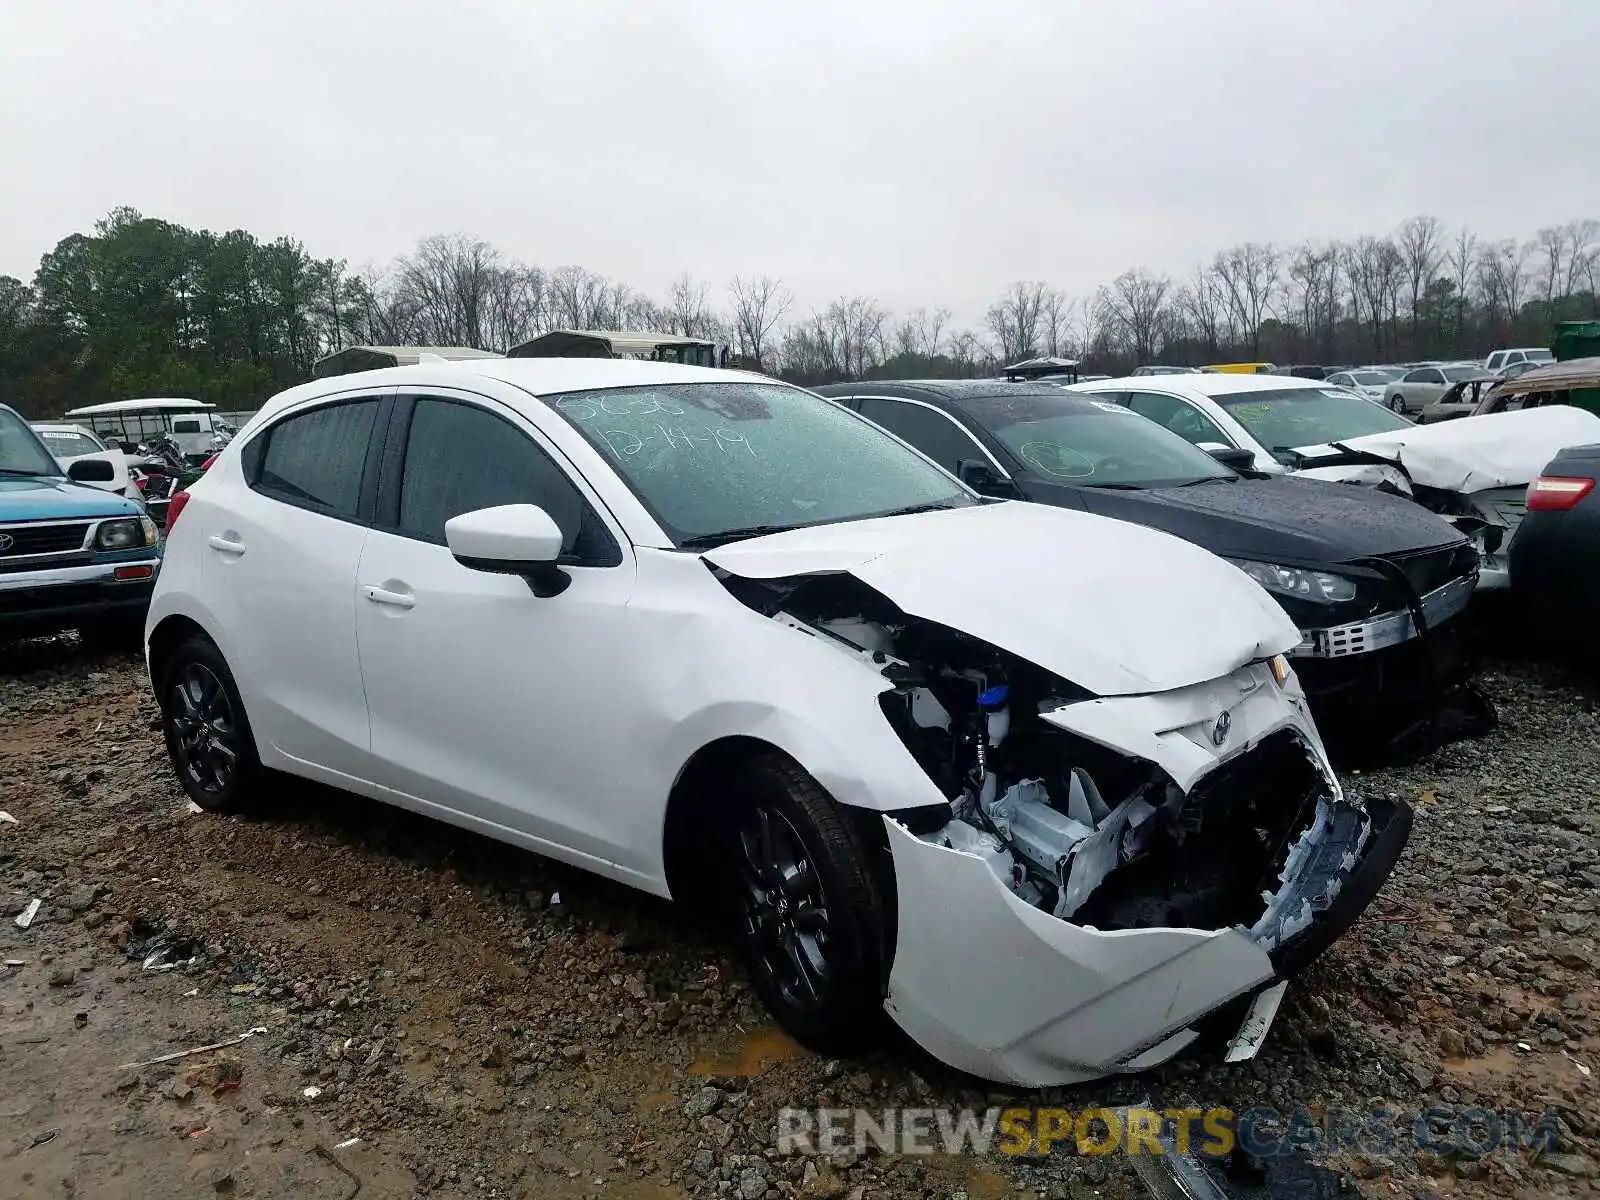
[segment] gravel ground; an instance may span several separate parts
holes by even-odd
[[[191,813],[168,771],[138,661],[131,657],[92,658],[68,638],[0,648],[0,810],[0,942],[0,1044],[0,1196],[426,1196],[839,1198],[1142,1195],[1123,1159],[1055,1153],[1043,1158],[778,1158],[772,1142],[779,1107],[1064,1103],[1075,1108],[1148,1096],[1160,1105],[1349,1109],[1481,1106],[1558,1115],[1562,1145],[1549,1154],[1341,1156],[1334,1162],[1365,1196],[1579,1196],[1600,1193],[1600,998],[1594,957],[1600,930],[1600,724],[1594,687],[1545,662],[1492,662],[1484,679],[1503,716],[1499,731],[1406,768],[1348,776],[1349,787],[1413,800],[1418,824],[1396,875],[1357,928],[1294,985],[1260,1058],[1233,1067],[1201,1054],[1144,1077],[1043,1095],[991,1093],[897,1044],[864,1061],[828,1062],[795,1047],[769,1024],[731,956],[672,907],[443,826],[287,779],[266,813],[234,819]],[[129,1065],[261,1030],[230,1047],[150,1065]],[[26,929],[11,918],[42,901]]]

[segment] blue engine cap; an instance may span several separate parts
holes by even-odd
[[[1002,683],[989,688],[978,695],[978,704],[980,708],[990,712],[1005,706],[1009,696],[1009,685]]]

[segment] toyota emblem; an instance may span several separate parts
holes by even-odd
[[[13,536],[0,531],[0,553],[7,551],[14,545],[15,541]]]
[[[1210,734],[1213,745],[1220,748],[1226,741],[1231,729],[1231,714],[1225,710],[1217,719]]]

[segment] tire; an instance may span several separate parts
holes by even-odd
[[[1390,399],[1388,407],[1397,414],[1405,415],[1406,407],[1403,397],[1397,394]]]
[[[163,735],[175,774],[188,797],[207,811],[237,811],[247,806],[258,790],[263,770],[237,685],[219,649],[206,637],[195,635],[179,645],[165,666],[159,698]]]
[[[820,786],[789,759],[774,755],[749,760],[733,771],[734,798],[722,860],[729,914],[737,947],[751,975],[756,991],[780,1025],[800,1043],[822,1054],[839,1055],[855,1052],[873,1043],[883,1017],[883,981],[890,934],[883,898],[873,878],[871,852],[860,832]]]

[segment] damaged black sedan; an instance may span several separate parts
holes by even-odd
[[[1221,446],[1213,454],[1119,403],[1041,385],[984,380],[837,384],[815,389],[900,437],[981,492],[1096,513],[1163,530],[1227,558],[1270,592],[1302,631],[1302,643],[1290,653],[1330,749],[1347,755],[1418,749],[1452,736],[1484,732],[1495,722],[1489,703],[1473,685],[1466,612],[1480,564],[1475,546],[1446,521],[1401,497],[1317,480],[1253,475]]]

